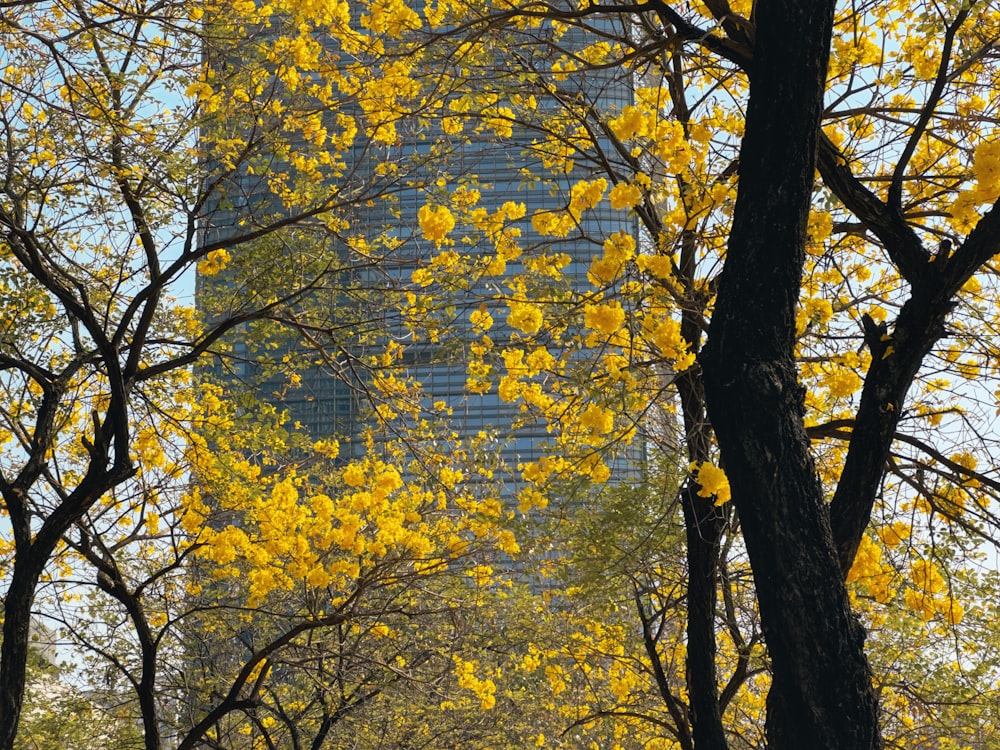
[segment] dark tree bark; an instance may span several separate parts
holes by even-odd
[[[756,36],[745,134],[740,157],[739,190],[726,260],[708,338],[702,358],[708,409],[728,474],[754,574],[763,626],[773,666],[773,682],[768,701],[767,735],[771,749],[847,750],[880,748],[876,699],[863,647],[864,631],[851,612],[821,487],[815,471],[804,426],[804,390],[798,382],[794,351],[796,305],[800,291],[807,221],[814,176],[817,133],[821,115],[834,5],[833,1],[759,0],[756,6]]]
[[[818,167],[825,183],[881,242],[895,266],[910,285],[911,294],[889,330],[866,331],[866,343],[873,357],[853,426],[846,462],[830,507],[832,529],[843,576],[847,575],[869,520],[904,406],[906,394],[926,354],[945,333],[945,320],[953,308],[958,290],[994,254],[1000,237],[1000,201],[979,222],[954,253],[940,252],[933,256],[926,250],[912,227],[907,224],[898,202],[884,202],[855,177],[835,146],[821,134],[818,151]]]
[[[719,697],[717,664],[716,612],[720,546],[725,524],[724,512],[709,499],[698,496],[696,483],[690,477],[680,493],[685,526],[688,573],[687,614],[687,656],[686,673],[690,710],[692,736],[696,750],[728,750]],[[678,375],[677,386],[684,423],[684,431],[689,463],[710,461],[713,441],[712,431],[705,409],[704,387],[699,368],[692,367]],[[703,334],[701,323],[709,299],[696,282],[698,246],[697,233],[687,229],[681,234],[680,271],[687,299],[681,316],[681,336],[695,356],[700,352]],[[676,117],[687,131],[691,119],[679,57],[673,56],[668,83]],[[658,236],[663,226],[656,226],[653,235]]]
[[[42,574],[63,534],[95,503],[106,490],[122,481],[132,473],[131,465],[125,464],[111,470],[94,470],[45,522],[34,538],[30,538],[29,514],[25,510],[25,505],[19,498],[27,494],[19,488],[3,487],[3,493],[10,516],[16,542],[16,553],[8,589],[3,599],[4,616],[0,649],[0,750],[14,750],[26,686],[27,656],[35,592]]]
[[[158,640],[149,623],[141,598],[141,591],[152,579],[131,591],[100,537],[91,540],[82,534],[79,550],[98,571],[97,580],[99,588],[119,602],[125,610],[134,627],[140,651],[140,664],[138,680],[131,677],[138,700],[142,719],[144,750],[162,750],[162,741],[160,727],[161,718],[156,703],[157,652]],[[95,543],[99,550],[94,549]]]
[[[722,509],[715,506],[711,499],[697,496],[697,485],[690,478],[680,493],[685,526],[688,572],[687,617],[687,661],[686,668],[693,740],[696,750],[728,750],[718,690],[716,626],[716,612],[720,543],[725,526],[725,517]],[[705,410],[704,388],[698,368],[690,368],[678,376],[677,385],[684,419],[685,435],[689,461],[699,463],[709,460],[712,442],[711,430]],[[693,304],[682,316],[681,334],[696,355],[700,347],[701,332],[696,318],[702,311],[702,306]],[[682,266],[694,265],[694,239],[687,232],[682,250]]]
[[[728,746],[724,731],[718,689],[716,661],[715,614],[717,595],[719,548],[723,519],[720,509],[715,507],[712,500],[697,496],[697,486],[689,481],[682,490],[681,498],[685,522],[688,568],[687,623],[687,663],[686,668],[693,740],[696,750],[727,750]]]

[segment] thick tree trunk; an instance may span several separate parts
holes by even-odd
[[[876,701],[863,648],[863,630],[851,612],[833,541],[827,512],[804,427],[804,400],[794,359],[795,311],[800,290],[807,218],[815,168],[816,135],[821,113],[834,3],[830,0],[758,0],[756,7],[756,40],[745,134],[741,152],[739,190],[727,257],[707,342],[702,358],[709,414],[718,439],[751,562],[774,676],[768,703],[767,733],[772,750],[869,750],[880,747]]]

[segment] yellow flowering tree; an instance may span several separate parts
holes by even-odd
[[[973,696],[995,690],[994,654],[972,670],[972,644],[991,619],[992,577],[975,572],[977,544],[995,538],[995,282],[997,171],[993,69],[999,15],[994,3],[840,6],[764,0],[629,5],[441,2],[418,9],[401,2],[235,2],[193,5],[13,4],[0,19],[7,59],[0,91],[4,130],[0,257],[3,389],[1,491],[11,530],[4,538],[4,638],[0,659],[0,749],[14,746],[33,601],[59,614],[73,637],[130,687],[147,748],[163,746],[161,690],[186,707],[172,744],[259,747],[344,736],[390,746],[403,730],[431,745],[438,729],[495,747],[506,725],[514,745],[696,748],[763,745],[764,718],[772,747],[864,747],[917,741],[946,724],[953,746],[976,721],[995,721]],[[316,371],[343,384],[368,417],[366,435],[317,435],[260,402],[303,401]],[[460,436],[448,420],[497,398],[548,444],[512,466],[495,457],[505,435]],[[407,370],[427,352],[466,367],[467,404],[432,402]],[[526,166],[491,185],[475,164],[516,150]],[[79,595],[121,629],[79,620]],[[201,312],[177,306],[198,269]],[[866,663],[855,611],[873,634]],[[171,671],[177,659],[197,666],[198,679]],[[186,371],[204,353],[199,386]],[[907,669],[928,677],[914,690]]]
[[[245,552],[237,536],[210,526],[198,540],[198,504],[181,498],[205,448],[199,431],[213,420],[213,398],[193,385],[191,367],[207,351],[231,352],[233,330],[275,337],[287,326],[314,333],[296,305],[318,290],[352,291],[345,267],[375,268],[386,245],[351,235],[348,208],[388,195],[401,184],[406,167],[391,159],[397,122],[419,88],[405,59],[385,59],[377,67],[364,62],[384,51],[383,40],[413,25],[404,6],[381,3],[358,19],[348,3],[259,5],[241,1],[204,4],[24,3],[4,10],[0,23],[4,60],[0,94],[3,186],[0,207],[0,303],[3,307],[0,490],[3,514],[3,638],[0,654],[0,748],[14,748],[23,698],[31,613],[36,606],[61,619],[68,639],[77,637],[131,688],[146,748],[161,748],[165,713],[157,693],[178,652],[177,624],[192,606],[180,566],[203,544],[208,560],[223,567],[226,555]],[[297,487],[290,476],[275,479],[271,494],[290,516],[254,519],[270,538],[268,554],[292,558],[292,571],[268,576],[268,559],[255,571],[251,595],[287,585],[290,575],[321,588],[355,572],[320,561],[324,553],[278,543],[274,534],[330,522],[334,513],[346,514],[340,535],[324,543],[353,551],[348,530],[368,514],[387,513],[372,542],[383,556],[401,548],[423,558],[430,553],[412,517],[427,500],[399,490],[399,472],[372,462],[361,467],[387,494],[384,507],[335,508],[316,494],[309,517],[294,514]],[[225,301],[205,286],[206,313],[193,310],[194,272],[206,279],[228,276],[234,282]],[[77,608],[88,591],[112,619],[110,629],[91,630]],[[238,693],[260,660],[237,674],[228,689]],[[231,476],[249,485],[260,479],[243,469]],[[354,335],[326,328],[335,344]],[[339,54],[356,58],[353,64],[330,64]],[[109,645],[108,633],[128,635]],[[337,46],[319,42],[337,36]]]
[[[537,134],[525,148],[540,165],[523,182],[550,195],[513,214],[482,201],[482,211],[454,210],[453,246],[413,277],[413,309],[428,310],[432,296],[493,284],[497,294],[473,305],[468,388],[477,394],[491,390],[552,430],[551,455],[521,465],[520,512],[547,512],[553,488],[581,478],[592,485],[623,477],[609,457],[636,434],[657,408],[675,416],[691,477],[683,490],[689,578],[687,676],[697,746],[723,747],[735,732],[721,722],[718,665],[724,665],[718,555],[737,520],[726,496],[738,508],[754,570],[774,588],[761,603],[779,673],[818,643],[840,641],[853,662],[814,671],[776,676],[772,741],[797,746],[877,745],[877,712],[846,591],[863,579],[853,566],[869,525],[876,545],[887,545],[884,527],[917,540],[899,549],[893,574],[911,579],[893,598],[876,587],[883,602],[962,632],[961,606],[945,582],[974,563],[976,540],[994,538],[996,480],[987,469],[996,386],[991,364],[994,213],[991,46],[995,6],[815,8],[802,25],[830,32],[812,41],[811,61],[830,60],[798,146],[782,140],[748,179],[745,157],[757,57],[786,47],[794,8],[782,6],[766,44],[759,33],[763,4],[707,2],[683,7],[661,3],[624,10],[594,5],[571,9],[512,4],[456,11],[466,43],[485,31],[532,37],[512,64],[511,87],[497,62],[481,101],[507,100],[514,124]],[[799,216],[786,240],[773,235],[785,204],[761,205],[747,221],[776,257],[749,255],[734,224],[739,204],[785,194],[764,185],[792,171],[793,158],[815,152],[821,180],[814,185],[812,164],[799,165]],[[635,219],[634,246],[585,224],[601,205]],[[631,102],[607,102],[595,80],[612,68],[634,84]],[[783,134],[807,107],[797,89],[762,129]],[[831,684],[822,674],[851,679],[815,716],[795,701],[814,688],[821,697]],[[847,694],[858,712],[854,739],[837,738],[841,697]],[[945,528],[963,554],[948,555],[948,566],[928,562]],[[725,265],[729,278],[758,280],[730,295],[718,316]],[[793,632],[792,612],[814,614],[815,633]],[[811,497],[801,526],[777,515]],[[785,608],[785,598],[797,590],[827,600]],[[573,262],[595,245],[585,287]],[[753,369],[774,354],[782,362],[779,375]],[[701,351],[706,332],[734,349]],[[802,67],[801,62],[776,65],[775,82]],[[793,444],[801,459],[797,469],[779,463]],[[765,390],[771,381],[789,403],[771,403]],[[882,680],[899,669],[874,657]],[[715,433],[721,423],[730,431],[718,454]],[[773,313],[767,340],[757,329]],[[922,712],[913,694],[911,722]],[[481,122],[473,115],[454,134]],[[875,619],[864,598],[854,604]],[[732,474],[743,467],[743,492]]]

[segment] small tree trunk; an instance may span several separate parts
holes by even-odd
[[[688,571],[687,622],[687,664],[686,669],[691,715],[692,733],[696,750],[727,750],[728,746],[723,728],[718,688],[716,661],[715,614],[717,591],[719,548],[722,524],[722,516],[711,500],[697,496],[695,486],[690,483],[681,491],[686,530]]]
[[[16,557],[10,583],[4,603],[3,641],[0,645],[0,750],[14,750],[26,686],[26,672],[32,609],[35,592],[42,568],[38,557],[31,548]]]
[[[719,700],[715,609],[716,611],[720,544],[725,520],[721,509],[716,507],[711,499],[697,496],[697,487],[689,480],[680,493],[685,526],[688,569],[687,618],[687,659],[686,670],[693,740],[696,750],[728,750]],[[708,461],[712,435],[704,409],[704,392],[700,372],[694,367],[679,375],[678,385],[685,425],[685,436],[690,462]],[[699,349],[699,331],[692,315],[685,314],[681,329],[693,352]]]

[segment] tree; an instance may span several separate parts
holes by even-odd
[[[11,528],[5,547],[3,643],[0,649],[0,747],[13,748],[24,696],[29,623],[38,592],[67,568],[90,565],[86,579],[115,603],[132,635],[102,652],[136,689],[146,748],[160,747],[163,707],[156,704],[159,658],[183,588],[178,571],[194,548],[181,524],[180,492],[190,478],[200,419],[197,399],[208,398],[191,383],[191,365],[229,332],[262,318],[294,320],[295,302],[319,286],[336,286],[345,265],[342,209],[392,189],[401,171],[376,179],[344,173],[344,154],[353,147],[362,154],[391,139],[393,95],[381,94],[367,113],[379,131],[355,141],[358,125],[347,115],[327,124],[318,112],[336,106],[334,91],[300,87],[300,71],[317,64],[318,47],[292,11],[288,29],[263,29],[271,14],[241,3],[194,7],[186,3],[120,6],[25,2],[5,7],[0,21],[6,64],[0,95],[3,134],[0,257],[5,325],[0,353],[4,394],[0,493]],[[199,264],[203,272],[219,271],[237,251],[255,259],[257,287],[207,322],[177,300],[190,296],[190,278]],[[305,233],[318,239],[309,252],[284,255]],[[248,105],[239,112],[222,107],[223,97]],[[253,65],[222,65],[238,53]],[[312,22],[330,24],[336,19],[323,10]],[[158,612],[144,610],[147,598],[157,596]],[[139,570],[120,556],[139,553]],[[77,593],[55,588],[58,597]]]
[[[758,4],[745,134],[740,151],[739,188],[727,252],[702,364],[705,373],[706,401],[729,478],[753,570],[774,676],[768,700],[769,741],[773,747],[880,747],[877,704],[863,648],[864,632],[851,612],[823,497],[805,429],[804,394],[795,365],[795,311],[800,293],[818,133],[834,7],[763,2]],[[746,310],[748,299],[757,301],[753,313]]]
[[[389,0],[366,4],[221,4],[120,8],[18,4],[5,10],[3,226],[5,441],[0,487],[12,526],[0,671],[0,747],[12,747],[25,686],[26,635],[33,599],[128,686],[147,748],[161,747],[163,719],[188,710],[178,743],[321,745],[338,731],[390,745],[406,716],[422,743],[492,741],[501,707],[517,716],[518,740],[721,748],[759,745],[760,695],[769,688],[767,731],[772,746],[879,746],[874,677],[887,744],[949,725],[957,736],[989,713],[972,696],[995,678],[996,658],[972,670],[969,642],[991,615],[978,596],[996,583],[973,569],[977,543],[995,538],[996,474],[978,467],[993,447],[995,210],[997,150],[990,106],[997,12],[993,4],[909,7],[910,35],[889,3],[838,9],[784,1],[606,4],[441,3],[422,12]],[[248,372],[282,394],[319,366],[349,382],[372,405],[371,438],[342,445],[310,435],[250,398],[228,407],[215,384],[192,385],[186,368],[207,353],[227,388]],[[551,426],[549,453],[504,467],[491,434],[461,443],[448,427],[450,405],[431,404],[405,371],[426,341],[466,362],[471,405],[484,396],[517,405],[523,423]],[[485,143],[490,153],[521,149],[536,166],[517,175],[526,200],[498,200],[463,158]],[[205,318],[169,305],[167,295],[200,263]],[[894,674],[893,641],[929,647],[911,666],[935,677],[917,689]],[[638,447],[657,455],[665,481],[645,483],[629,464]],[[497,550],[541,572],[533,587],[500,569]],[[424,199],[414,227],[399,227],[398,193]],[[401,163],[394,148],[401,137],[423,138],[421,156]],[[358,226],[353,206],[385,205],[384,221]],[[55,603],[85,592],[96,619]],[[202,646],[199,680],[173,665]],[[870,674],[852,604],[872,632]],[[633,86],[630,101],[606,96],[616,78]],[[504,506],[494,481],[517,486]],[[540,730],[555,715],[564,738]],[[181,571],[212,571],[199,583]],[[476,617],[490,636],[471,636]]]
[[[398,127],[410,126],[432,72],[417,70],[385,45],[400,29],[379,17],[352,18],[347,4],[318,8],[182,3],[120,7],[23,3],[5,9],[0,27],[9,61],[3,84],[2,300],[8,312],[0,357],[4,374],[2,493],[12,529],[6,548],[3,645],[0,654],[0,747],[15,747],[26,688],[27,630],[33,610],[40,610],[83,655],[91,679],[113,689],[146,747],[273,743],[319,746],[339,731],[389,741],[408,724],[383,725],[383,734],[357,720],[387,707],[399,719],[405,695],[424,688],[428,706],[451,703],[451,733],[474,738],[496,732],[493,672],[467,625],[493,584],[490,561],[517,548],[489,483],[488,439],[421,450],[417,464],[405,440],[427,442],[450,433],[422,416],[400,440],[389,434],[394,421],[411,418],[420,393],[398,371],[399,350],[383,345],[370,357],[362,352],[383,334],[390,303],[400,298],[390,223],[394,196],[429,156],[404,164],[394,153]],[[318,362],[332,368],[370,402],[380,431],[340,452],[335,436],[309,436],[258,399],[239,399],[231,373],[250,371],[276,387],[290,388]],[[352,226],[353,207],[385,201],[385,226]],[[197,269],[200,310],[184,305]],[[191,370],[204,354],[213,358],[196,380]],[[342,53],[373,64],[340,64]],[[211,382],[210,364],[229,392]],[[372,301],[372,279],[386,299]]]
[[[936,405],[924,360],[933,351],[967,378],[987,353],[969,321],[993,330],[977,297],[982,282],[991,283],[995,211],[979,217],[975,207],[996,201],[987,176],[993,165],[992,124],[977,113],[987,105],[994,7],[921,9],[913,17],[924,43],[897,46],[902,20],[889,6],[844,10],[836,18],[831,79],[825,76],[832,8],[747,8],[712,2],[683,12],[665,3],[568,9],[544,4],[471,11],[460,31],[510,23],[535,30],[535,43],[549,53],[518,55],[520,95],[532,84],[560,100],[557,114],[513,106],[511,119],[538,128],[537,152],[556,200],[532,216],[532,227],[545,245],[593,239],[578,232],[578,218],[603,200],[636,213],[650,235],[646,253],[609,237],[605,255],[589,269],[596,293],[565,297],[526,273],[527,297],[509,296],[507,324],[520,331],[502,352],[485,351],[477,372],[496,367],[501,397],[519,399],[542,419],[560,422],[559,457],[526,468],[525,479],[543,484],[557,472],[594,474],[595,427],[606,416],[606,444],[617,442],[642,405],[663,398],[662,382],[674,369],[694,465],[688,516],[691,597],[688,673],[696,735],[706,747],[725,745],[717,707],[713,619],[696,614],[714,610],[719,534],[725,515],[695,504],[698,493],[721,499],[730,492],[700,446],[716,431],[755,574],[775,672],[769,733],[776,746],[879,746],[875,700],[844,585],[880,495],[894,475],[922,498],[918,526],[931,531],[940,519],[990,537],[995,480],[976,469],[969,447],[987,450],[992,438],[961,407]],[[587,74],[618,65],[639,81],[636,105],[610,109],[585,88]],[[900,425],[937,425],[949,411],[974,430],[967,448],[938,449]],[[524,368],[514,350],[570,341],[556,367]],[[559,46],[563,25],[591,30],[597,41],[582,50]],[[566,377],[582,347],[594,353],[583,368],[611,394]],[[708,269],[721,258],[720,237],[729,236],[726,269],[719,278],[694,276],[697,263]],[[625,34],[611,35],[596,19],[619,13],[628,18]],[[825,464],[817,470],[810,440],[845,440],[843,449],[821,443]],[[700,370],[691,368],[708,314],[712,320]],[[581,314],[585,335],[574,338],[561,327],[568,316]],[[727,216],[732,176],[740,174],[732,227]],[[955,506],[954,487],[963,487],[975,509]],[[491,273],[473,256],[460,274]],[[803,44],[798,62],[774,62],[797,50],[787,37]],[[618,383],[648,377],[623,398]],[[825,182],[814,192],[812,154]],[[903,469],[893,444],[910,447]],[[707,404],[714,430],[705,430],[701,409]],[[493,234],[500,255],[511,235]],[[748,78],[750,94],[745,123],[741,115]],[[558,269],[559,254],[538,255]],[[821,113],[824,88],[833,103]],[[899,310],[893,326],[885,320],[890,309]],[[500,221],[517,232],[514,215]],[[954,130],[979,145],[954,140]],[[921,389],[906,402],[915,381]]]

